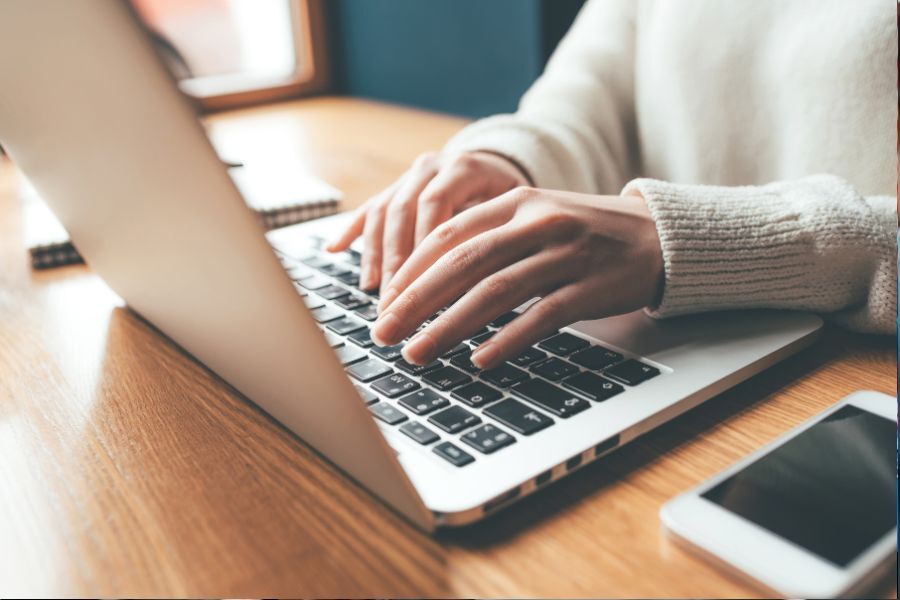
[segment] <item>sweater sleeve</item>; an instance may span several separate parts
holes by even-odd
[[[890,334],[896,333],[897,305],[897,219],[896,198],[888,196],[862,197],[849,183],[835,176],[819,175],[793,181],[743,187],[722,187],[676,184],[650,179],[636,179],[627,184],[622,193],[641,192],[657,225],[665,264],[665,287],[659,304],[648,312],[655,318],[695,312],[745,308],[772,308],[816,311],[847,328],[862,332]]]
[[[635,0],[590,0],[582,9],[573,25],[552,56],[544,72],[523,97],[515,114],[498,115],[478,121],[461,131],[448,142],[445,151],[454,152],[485,150],[507,156],[523,168],[537,187],[594,193],[615,193],[635,174],[636,151],[634,103],[634,68]]]

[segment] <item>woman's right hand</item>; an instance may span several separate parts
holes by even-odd
[[[346,250],[357,237],[364,237],[360,279],[360,288],[370,290],[379,287],[383,291],[417,245],[436,227],[467,208],[498,196],[514,188],[531,184],[521,169],[511,161],[497,154],[479,151],[448,156],[440,153],[427,153],[419,156],[408,171],[386,189],[370,199],[358,209],[350,225],[339,237],[327,246],[327,251],[336,252]]]

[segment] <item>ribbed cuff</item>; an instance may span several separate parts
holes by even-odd
[[[812,268],[808,216],[797,210],[798,203],[785,202],[783,185],[743,187],[724,187],[676,184],[650,179],[636,179],[626,185],[622,194],[637,190],[643,196],[655,221],[661,244],[665,267],[665,286],[659,304],[646,311],[653,317],[664,317],[697,312],[757,307],[795,308],[804,304],[815,304],[815,290],[810,290],[806,277]]]
[[[521,168],[536,187],[551,189],[566,189],[565,178],[542,142],[540,133],[522,123],[513,115],[498,115],[477,121],[463,129],[448,141],[444,148],[445,152],[455,153],[481,151],[489,151],[509,158]]]

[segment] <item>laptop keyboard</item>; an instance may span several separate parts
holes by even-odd
[[[516,443],[519,436],[532,436],[555,425],[557,419],[575,418],[595,405],[661,374],[657,368],[563,330],[543,340],[498,367],[483,372],[471,360],[472,351],[519,315],[514,311],[499,316],[485,328],[425,366],[408,363],[401,355],[403,344],[387,347],[376,347],[369,336],[369,326],[376,318],[377,293],[359,289],[360,254],[353,250],[334,256],[312,247],[301,256],[291,256],[277,249],[280,260],[375,419],[386,427],[393,428],[453,466],[463,467]]]

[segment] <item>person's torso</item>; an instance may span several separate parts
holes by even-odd
[[[896,179],[896,82],[897,33],[894,4],[881,0],[645,0],[638,9],[635,69],[635,98],[643,175],[680,182],[731,185],[754,184],[800,177],[815,173],[832,173],[849,179],[862,194],[894,194]]]

